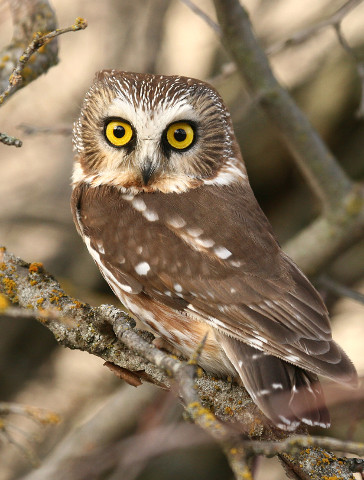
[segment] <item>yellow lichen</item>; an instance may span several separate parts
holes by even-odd
[[[43,264],[40,262],[34,262],[29,265],[29,272],[32,273],[38,273],[42,271],[43,271]]]
[[[5,295],[0,294],[0,313],[5,311],[9,306],[9,302]]]
[[[3,277],[2,282],[5,288],[7,296],[13,301],[14,301],[14,297],[16,296],[17,292],[17,286],[15,281],[9,278],[4,278]]]

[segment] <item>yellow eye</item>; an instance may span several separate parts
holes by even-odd
[[[182,150],[188,148],[192,144],[194,140],[195,134],[193,127],[189,123],[181,121],[182,122],[176,122],[169,126],[166,134],[167,140],[171,147],[178,150]]]
[[[133,136],[133,130],[130,124],[124,121],[120,120],[112,120],[106,125],[105,134],[108,141],[113,145],[118,147],[123,146],[129,143]]]

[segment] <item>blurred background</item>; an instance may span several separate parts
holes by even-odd
[[[60,28],[71,25],[78,15],[87,19],[89,26],[85,31],[59,36],[60,62],[47,73],[14,95],[1,109],[1,130],[21,138],[24,143],[20,150],[0,144],[0,244],[27,261],[40,261],[59,280],[67,293],[92,304],[117,303],[74,229],[69,207],[70,185],[73,157],[70,135],[66,133],[77,118],[83,97],[97,70],[108,68],[133,71],[190,76],[213,82],[230,109],[253,189],[263,209],[269,218],[282,244],[319,214],[317,204],[281,141],[278,133],[247,93],[237,73],[225,74],[229,60],[213,30],[178,0],[52,0]],[[0,445],[0,480],[85,479],[231,479],[232,475],[219,449],[197,428],[180,420],[183,412],[171,395],[147,384],[137,389],[125,384],[104,367],[102,360],[87,354],[58,347],[49,331],[34,320],[0,317],[0,401],[14,401],[51,409],[62,417],[61,425],[46,428],[15,418],[13,425],[27,433],[15,432],[21,444],[30,442],[43,462],[43,467],[33,472],[28,460],[12,445]],[[320,31],[301,44],[271,55],[271,61],[278,79],[289,90],[349,174],[358,181],[364,177],[364,123],[355,116],[360,102],[361,87],[354,60],[339,44],[333,28]],[[331,15],[346,2],[340,0],[245,0],[245,4],[263,47],[270,48],[300,30],[311,26]],[[361,373],[364,369],[362,338],[364,330],[364,306],[349,299],[341,299],[321,290],[332,315],[334,336],[348,353]],[[327,272],[336,281],[364,292],[364,240],[336,259]],[[351,419],[347,418],[347,407],[339,401],[331,407],[334,427],[324,434],[364,441],[363,404],[356,401]],[[342,31],[357,54],[364,56],[364,6],[362,2],[342,22]],[[11,41],[12,23],[7,1],[0,0],[0,43],[3,47]],[[277,460],[262,460],[256,478],[277,480],[286,478]],[[19,125],[60,129],[63,134],[25,133]],[[210,0],[196,0],[196,4],[214,19],[214,7]],[[71,451],[79,458],[72,460]]]

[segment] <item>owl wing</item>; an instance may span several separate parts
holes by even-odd
[[[332,339],[327,311],[319,295],[299,269],[281,250],[275,239],[270,226],[250,190],[237,186],[233,188],[202,187],[183,194],[139,194],[136,199],[123,198],[117,190],[108,187],[85,189],[81,192],[74,191],[74,213],[80,229],[89,241],[96,260],[111,286],[122,285],[126,293],[137,294],[143,292],[153,299],[208,323],[224,335],[223,347],[232,362],[234,346],[228,339],[234,339],[305,369],[341,382],[356,383],[356,371],[344,352]]]

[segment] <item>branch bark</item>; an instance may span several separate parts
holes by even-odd
[[[306,179],[316,195],[321,201],[325,208],[332,209],[344,199],[351,187],[351,182],[311,125],[306,117],[297,106],[289,94],[278,82],[274,76],[266,56],[256,39],[247,13],[238,0],[214,0],[216,11],[222,31],[222,42],[236,63],[239,71],[253,96],[259,99],[262,107],[276,126]]]
[[[264,418],[243,388],[224,379],[218,379],[198,369],[197,379],[193,374],[193,365],[184,363],[159,350],[151,344],[152,337],[150,333],[136,330],[134,321],[128,315],[114,307],[106,305],[94,307],[67,296],[55,279],[44,271],[41,263],[27,263],[0,248],[0,292],[16,305],[31,312],[52,332],[59,343],[70,348],[83,350],[131,371],[138,377],[164,388],[171,388],[176,382],[185,407],[191,418],[221,444],[237,479],[251,479],[250,462],[255,455],[264,453],[259,442],[245,442],[242,437],[269,442],[263,446],[278,454],[288,471],[295,472],[296,478],[320,479],[336,475],[345,480],[354,480],[345,458],[338,461],[335,456],[321,447],[319,438],[310,444],[316,448],[307,448],[309,440],[305,436],[302,449],[298,440],[279,448],[278,440],[290,441],[289,434],[266,425]],[[299,433],[306,434],[306,430],[302,428]],[[6,314],[6,302],[3,306]],[[357,449],[362,447],[355,444]]]
[[[236,63],[239,72],[245,81],[254,98],[258,99],[262,107],[279,131],[308,183],[322,204],[322,215],[304,230],[300,232],[284,246],[285,250],[310,277],[316,275],[338,255],[361,238],[364,232],[364,190],[362,185],[356,184],[351,181],[321,139],[306,117],[300,110],[288,93],[278,82],[274,76],[266,56],[256,39],[247,13],[238,0],[214,0],[216,10],[222,33],[222,43]]]

